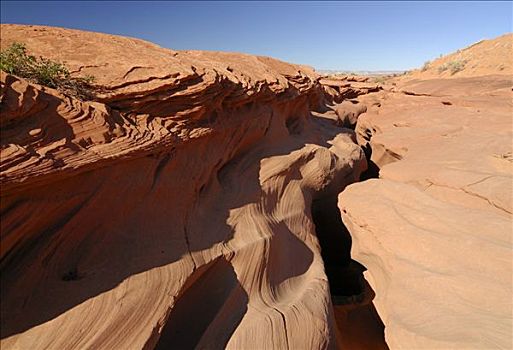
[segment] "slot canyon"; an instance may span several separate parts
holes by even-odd
[[[511,64],[500,72],[484,66],[449,78],[422,71],[383,82],[355,75],[322,76],[311,68],[260,56],[218,52],[169,50],[139,39],[62,28],[2,24],[1,48],[22,40],[33,55],[66,62],[73,74],[95,75],[93,97],[88,101],[1,71],[1,349],[359,349],[512,348],[512,277],[511,222],[513,187]],[[511,51],[511,34],[468,48],[475,51],[491,45]]]

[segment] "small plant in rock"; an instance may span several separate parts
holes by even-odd
[[[465,60],[455,60],[453,61],[447,62],[442,65],[438,67],[438,72],[441,73],[447,70],[449,70],[451,74],[452,75],[463,70],[467,61]]]
[[[375,83],[377,83],[382,84],[386,82],[389,77],[382,75],[384,76],[378,76],[373,79]]]
[[[465,60],[458,60],[450,62],[449,63],[449,69],[452,75],[463,70],[465,66],[466,62]]]
[[[0,52],[0,70],[10,74],[24,78],[35,83],[60,90],[61,92],[69,94],[84,100],[91,99],[93,90],[92,84],[94,81],[94,76],[76,77],[72,77],[68,69],[64,64],[41,57],[37,58],[28,54],[24,44],[15,42],[5,50]]]
[[[441,73],[447,70],[448,69],[447,64],[443,64],[439,66],[438,69],[438,73]]]

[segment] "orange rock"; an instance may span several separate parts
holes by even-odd
[[[393,349],[480,349],[512,347],[512,251],[513,167],[510,142],[513,138],[511,77],[494,75],[479,77],[406,81],[399,86],[400,92],[385,92],[380,109],[360,115],[356,129],[360,145],[368,143],[372,151],[371,162],[379,167],[379,178],[349,186],[338,198],[343,219],[353,238],[352,257],[369,269],[364,274],[376,295],[374,305],[384,324],[386,343]]]
[[[353,132],[313,118],[310,111],[325,99],[317,76],[311,69],[268,58],[239,54],[168,50],[140,40],[50,27],[2,25],[2,48],[17,40],[25,43],[30,53],[66,63],[76,75],[93,74],[98,90],[94,101],[82,101],[2,72],[1,152],[2,349],[67,348],[123,349],[179,347],[254,348],[333,348],[338,344],[334,312],[310,209],[312,200],[335,195],[349,183],[356,181],[367,164]]]
[[[484,67],[456,75],[451,79],[395,79],[391,86],[372,83],[365,77],[319,77],[311,67],[289,64],[272,58],[233,53],[170,50],[137,39],[51,27],[2,25],[1,49],[16,41],[26,43],[29,53],[65,63],[75,76],[94,75],[96,87],[92,101],[85,101],[2,72],[0,101],[1,269],[1,349],[66,348],[124,349],[205,348],[336,348],[387,349],[382,332],[391,348],[511,348],[511,157],[511,79],[503,74],[483,77]],[[338,198],[343,219],[353,238],[352,256],[368,269],[360,279],[363,267],[350,259],[351,238],[341,222],[336,202],[338,193],[358,179],[367,166],[362,146],[371,161],[365,179],[379,170],[380,178],[349,186]],[[465,54],[491,45],[485,42],[467,50]],[[356,126],[355,132],[336,125]]]
[[[513,63],[512,59],[513,51],[513,34],[509,33],[494,39],[488,40],[482,40],[456,52],[427,62],[421,69],[415,70],[403,77],[405,79],[424,79],[444,77],[444,78],[459,77],[469,77],[489,75],[504,75],[509,76],[513,75]]]

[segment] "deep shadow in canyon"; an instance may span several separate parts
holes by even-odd
[[[367,162],[368,167],[365,171],[361,173],[360,177],[360,181],[363,181],[374,178],[379,178],[379,173],[380,169],[377,164],[373,161],[371,159],[372,153],[372,149],[370,143],[366,143],[365,145],[361,146],[361,147],[364,152]]]
[[[198,346],[203,335],[208,331],[211,339],[215,339],[215,344],[207,344],[212,348],[225,348],[232,334],[239,324],[247,310],[248,296],[239,282],[232,265],[223,256],[212,262],[200,267],[189,277],[168,318],[155,347],[156,350],[163,350],[175,348],[180,349],[192,349]],[[223,322],[218,322],[222,327],[212,327],[216,318],[220,318]]]
[[[351,258],[351,237],[341,218],[341,214],[337,204],[337,195],[331,195],[312,201],[312,216],[321,248],[321,255],[323,259],[326,273],[329,283],[331,296],[335,314],[336,323],[341,335],[341,347],[349,349],[388,349],[384,335],[384,325],[372,302],[375,295],[362,273],[367,269],[365,267]]]
[[[9,337],[46,323],[87,301],[111,290],[131,276],[174,263],[189,252],[196,252],[233,238],[233,228],[227,224],[231,210],[260,201],[262,194],[259,179],[260,163],[265,158],[289,155],[311,142],[324,147],[330,146],[326,140],[345,129],[335,129],[323,140],[300,137],[303,120],[285,120],[283,127],[296,137],[280,140],[271,145],[265,141],[267,130],[254,140],[251,148],[243,142],[239,152],[235,152],[226,160],[221,157],[205,178],[207,183],[195,183],[190,189],[197,201],[210,196],[205,192],[222,190],[226,197],[224,201],[215,201],[212,209],[207,203],[207,217],[197,214],[194,220],[184,219],[184,227],[168,222],[183,212],[193,212],[198,203],[185,201],[183,206],[161,205],[177,191],[177,178],[187,178],[185,174],[199,173],[197,162],[193,163],[187,148],[204,149],[209,145],[201,139],[182,147],[181,152],[170,154],[164,153],[157,157],[143,157],[96,169],[60,180],[60,188],[51,194],[60,208],[79,208],[65,213],[58,224],[39,222],[47,217],[32,214],[47,202],[47,192],[43,186],[19,193],[15,199],[22,203],[33,203],[29,211],[31,227],[48,227],[43,233],[27,241],[23,249],[2,267],[2,295],[17,288],[18,276],[26,276],[22,282],[33,280],[31,276],[40,272],[34,266],[50,266],[54,269],[39,280],[39,286],[32,298],[25,298],[26,287],[11,303],[2,305],[2,320],[9,320],[2,325],[2,340]],[[237,312],[230,324],[235,329],[247,310],[248,297],[240,287],[229,261],[219,257],[223,262],[216,262],[202,273],[196,272],[187,288],[182,288],[182,297],[166,319],[158,349],[176,341],[186,347],[195,347],[209,329],[209,325],[229,303]],[[301,240],[294,239],[295,250],[287,249],[281,254],[271,254],[273,265],[289,267],[268,277],[278,284],[286,279],[304,274],[312,260],[311,252]],[[294,236],[282,222],[274,227],[277,247],[289,247]],[[209,236],[200,235],[201,225],[194,222],[209,221],[211,227],[216,227]],[[190,316],[182,310],[195,303],[211,307],[211,313],[200,307]],[[218,288],[218,294],[201,296],[201,286]],[[182,324],[194,326],[194,337],[184,336]],[[84,247],[94,247],[94,259],[89,259]],[[243,191],[234,191],[241,177],[245,179]],[[132,246],[138,246],[137,259],[127,253]],[[112,210],[119,205],[117,198],[123,198],[124,211]],[[299,179],[301,174],[297,170],[288,180]],[[122,195],[129,188],[133,196],[127,198]],[[67,193],[79,193],[74,197],[64,200]],[[219,338],[220,347],[230,339]],[[141,226],[137,221],[141,216],[146,218]],[[159,341],[158,335],[153,341],[151,348]],[[253,123],[269,124],[257,119]],[[215,148],[220,151],[232,145]],[[212,138],[211,143],[223,145]],[[182,242],[184,235],[188,237],[188,242]],[[46,293],[45,289],[52,289],[53,293]],[[31,311],[15,314],[18,310]],[[96,220],[89,219],[92,212]],[[238,300],[242,304],[231,305]],[[217,278],[224,281],[218,285]],[[145,260],[139,257],[153,257]]]
[[[350,233],[343,223],[338,205],[338,190],[334,192],[316,199],[312,203],[311,209],[312,217],[321,249],[321,255],[324,262],[325,270],[329,283],[332,302],[335,314],[336,323],[341,335],[340,346],[344,349],[380,350],[389,349],[385,339],[384,330],[384,325],[372,301],[376,295],[362,274],[367,270],[364,266],[351,258],[351,248],[352,242]],[[371,160],[372,152],[371,144],[368,142],[361,146],[367,161],[367,169],[360,174],[359,182],[374,178],[379,178],[379,167]],[[354,126],[349,128],[354,130]]]
[[[6,289],[16,289],[17,276],[27,276],[38,273],[34,266],[50,266],[53,270],[40,279],[40,290],[31,298],[17,297],[18,308],[32,311],[14,316],[16,304],[2,309],[2,316],[11,321],[2,327],[2,339],[48,322],[88,300],[111,290],[131,276],[173,263],[185,253],[199,251],[233,238],[233,229],[226,224],[232,210],[260,200],[259,164],[265,158],[288,155],[310,143],[329,148],[327,140],[348,130],[332,127],[323,140],[300,136],[304,131],[304,119],[293,116],[285,120],[285,128],[292,138],[288,141],[281,140],[271,147],[264,143],[261,150],[254,150],[256,157],[248,157],[247,145],[235,145],[243,150],[236,152],[227,160],[221,155],[211,170],[225,194],[231,192],[242,176],[246,179],[244,191],[234,196],[230,195],[216,208],[217,218],[210,223],[218,228],[208,239],[196,233],[188,219],[183,220],[185,225],[170,225],[168,219],[193,210],[195,203],[189,203],[181,208],[157,205],[176,193],[176,178],[184,177],[180,172],[189,173],[201,172],[192,166],[185,150],[189,147],[208,148],[207,142],[200,140],[185,146],[176,154],[164,153],[156,157],[143,157],[95,169],[72,178],[62,178],[59,189],[52,194],[56,204],[55,222],[33,214],[47,203],[46,189],[38,187],[20,193],[16,196],[20,203],[31,203],[30,227],[44,227],[43,233],[35,232],[14,257],[2,266],[2,295]],[[164,327],[158,348],[166,348],[168,344],[180,344],[187,348],[197,346],[209,326],[227,304],[237,299],[242,303],[233,308],[238,310],[229,327],[236,328],[247,309],[247,296],[238,282],[230,262],[221,260],[195,274],[189,290],[185,289]],[[344,304],[352,304],[363,301],[362,266],[350,259],[351,239],[340,218],[335,195],[326,200],[316,200],[312,205],[312,214],[321,245],[332,296]],[[280,261],[289,263],[289,268],[274,276],[280,280],[303,275],[311,262],[310,251],[299,241],[295,256],[281,257]],[[187,314],[188,308],[195,303],[199,306],[209,304],[210,312],[198,307],[196,316]],[[201,189],[210,184],[198,183],[191,189],[192,197],[201,197]],[[277,226],[274,239],[283,239],[289,235],[282,226]],[[129,243],[138,247],[136,260],[127,254]],[[118,205],[116,198],[123,198],[124,211],[110,210]],[[340,327],[343,334],[353,333],[352,324]],[[94,260],[88,259],[83,247],[94,250]],[[122,196],[128,188],[135,198],[131,200]],[[267,130],[253,141],[265,141]],[[287,178],[298,180],[301,174],[297,171]],[[56,291],[51,295],[42,291],[46,288]],[[290,264],[295,258],[306,264]],[[139,217],[145,217],[144,225],[137,223]],[[227,343],[228,339],[218,339],[221,346]],[[71,198],[67,198],[67,193],[79,193]],[[213,294],[203,295],[205,288]],[[91,220],[90,213],[94,213],[95,220]],[[16,225],[20,218],[12,218]],[[151,260],[138,257],[153,257]],[[184,235],[188,241],[182,242]]]

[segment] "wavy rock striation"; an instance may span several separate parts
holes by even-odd
[[[311,111],[326,112],[325,92],[313,70],[267,58],[238,54],[172,51],[135,39],[49,27],[2,25],[2,48],[14,41],[24,41],[30,53],[65,62],[75,74],[93,74],[97,90],[94,101],[81,101],[11,75],[1,74],[1,243],[2,349],[138,349],[167,348],[170,344],[185,348],[333,348],[349,333],[337,330],[326,276],[312,216],[312,202],[335,197],[347,184],[357,181],[367,162],[352,130],[335,127],[329,118],[315,118]]]

